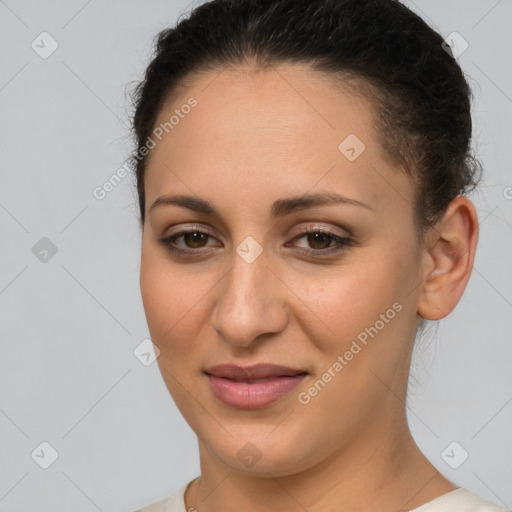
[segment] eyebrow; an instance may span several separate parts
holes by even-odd
[[[307,194],[286,198],[277,199],[272,205],[271,210],[271,214],[273,218],[283,217],[292,213],[318,206],[341,204],[363,207],[372,211],[375,211],[372,207],[358,200],[352,199],[333,193],[324,192],[326,193]],[[203,214],[221,217],[220,213],[216,207],[210,202],[199,197],[184,195],[173,195],[171,196],[162,196],[157,198],[150,207],[150,212],[156,208],[168,205],[177,205]]]

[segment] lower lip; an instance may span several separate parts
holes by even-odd
[[[296,376],[290,376],[276,377],[263,382],[239,382],[229,379],[208,375],[209,380],[213,393],[220,401],[229,406],[241,409],[257,409],[266,407],[270,405],[286,395],[299,385],[302,380],[308,375],[301,374]]]

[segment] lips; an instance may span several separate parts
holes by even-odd
[[[270,405],[287,395],[300,384],[308,374],[308,372],[279,365],[261,364],[243,368],[236,365],[229,364],[214,366],[205,371],[208,377],[211,390],[216,398],[226,405],[238,409],[260,409]]]
[[[285,366],[269,364],[259,364],[247,367],[242,367],[232,364],[214,366],[206,370],[206,373],[213,376],[244,382],[249,382],[261,380],[263,381],[278,377],[290,377],[307,373],[303,370],[293,369]]]

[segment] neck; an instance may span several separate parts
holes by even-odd
[[[301,509],[311,512],[319,511],[356,510],[370,509],[382,512],[393,512],[411,510],[457,487],[443,477],[424,456],[415,443],[408,428],[405,413],[400,421],[370,422],[365,431],[359,431],[357,437],[325,458],[318,464],[298,473],[276,477],[270,472],[255,474],[234,470],[221,462],[203,443],[199,442],[201,461],[201,477],[190,485],[185,496],[186,509],[194,509],[200,512],[221,512],[232,509],[234,503],[238,509],[250,512],[262,512],[274,509],[283,512],[295,512]]]

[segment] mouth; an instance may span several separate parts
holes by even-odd
[[[230,364],[214,366],[205,371],[209,381],[211,389],[216,398],[224,404],[237,409],[259,409],[271,405],[290,393],[309,373],[305,371],[279,365],[261,364],[248,367],[242,367]]]
[[[278,377],[290,377],[307,372],[304,370],[296,369],[282,365],[268,364],[260,364],[244,367],[232,364],[225,364],[211,367],[204,372],[215,377],[225,378],[237,381],[254,382],[259,380],[270,379]]]

